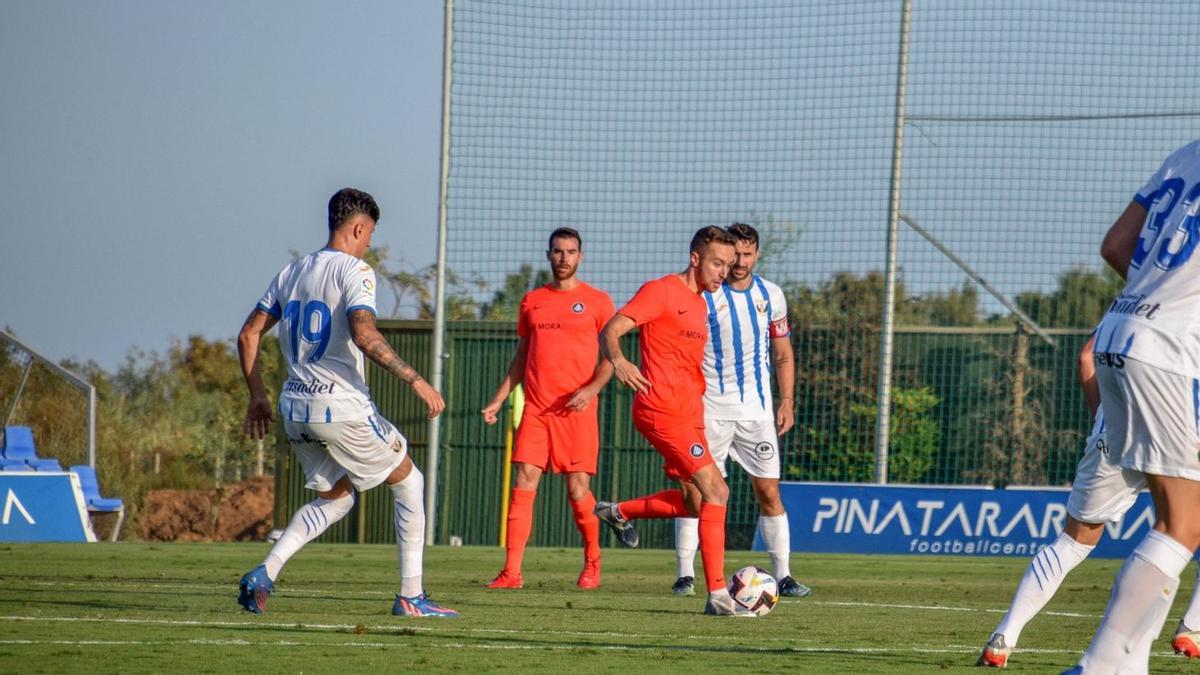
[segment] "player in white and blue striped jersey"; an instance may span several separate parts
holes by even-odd
[[[701,294],[708,305],[708,337],[703,367],[706,383],[704,402],[705,428],[712,456],[724,477],[727,459],[732,459],[749,473],[760,511],[758,527],[771,560],[781,596],[804,597],[812,591],[792,578],[790,570],[790,534],[787,516],[779,497],[780,457],[778,437],[793,427],[795,371],[785,295],[779,286],[753,273],[759,254],[759,234],[752,226],[736,223],[726,228],[734,237],[736,259],[720,290]],[[694,561],[699,542],[697,518],[680,518],[676,520],[676,548],[679,575],[672,589],[678,595],[694,594]],[[780,394],[777,406],[771,388],[771,373],[775,374]]]
[[[1118,573],[1104,619],[1073,673],[1146,672],[1151,642],[1166,620],[1179,584],[1179,576],[1200,545],[1200,345],[1200,256],[1195,255],[1200,239],[1200,141],[1194,141],[1173,152],[1143,186],[1106,234],[1100,250],[1103,257],[1128,283],[1107,312],[1095,336],[1096,365],[1110,453],[1122,467],[1144,474],[1155,505],[1156,525],[1137,546]],[[1193,627],[1180,624],[1178,638]]]

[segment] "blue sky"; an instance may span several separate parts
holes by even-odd
[[[0,261],[0,322],[50,357],[92,360],[113,371],[133,346],[163,352],[173,339],[195,334],[230,339],[290,251],[319,249],[325,238],[325,203],[334,190],[350,184],[375,194],[383,212],[375,243],[390,246],[392,260],[418,267],[434,262],[440,134],[443,8],[440,0],[331,2],[130,0],[9,2],[0,5],[0,203],[4,204]]]

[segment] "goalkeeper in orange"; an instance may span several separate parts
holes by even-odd
[[[520,303],[518,322],[518,346],[506,374],[482,413],[485,423],[495,424],[504,401],[516,384],[524,382],[525,407],[516,435],[512,461],[515,475],[507,520],[505,567],[487,587],[505,589],[523,587],[522,560],[532,528],[533,506],[540,477],[547,471],[564,474],[575,523],[584,541],[584,566],[576,584],[588,590],[600,585],[601,566],[598,519],[593,513],[596,501],[590,489],[590,480],[597,470],[599,444],[597,395],[613,374],[611,363],[599,360],[599,333],[615,311],[610,296],[578,279],[577,270],[583,258],[581,234],[572,228],[561,227],[550,235],[547,255],[554,281],[527,293]]]

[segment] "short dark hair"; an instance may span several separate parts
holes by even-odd
[[[742,223],[734,223],[725,228],[737,241],[752,243],[757,249],[759,245],[759,233],[753,226]]]
[[[559,227],[550,234],[548,241],[548,250],[553,250],[553,241],[558,238],[574,238],[578,243],[580,251],[582,249],[582,239],[580,233],[573,228],[567,227]]]
[[[328,205],[328,227],[331,232],[335,230],[348,220],[357,214],[363,214],[378,222],[380,217],[380,210],[374,198],[368,193],[352,188],[343,188],[335,193],[331,198]]]
[[[702,228],[695,233],[691,241],[690,252],[695,253],[701,253],[706,246],[712,243],[724,244],[733,246],[736,240],[733,235],[721,227],[710,225]]]

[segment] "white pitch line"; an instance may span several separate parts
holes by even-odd
[[[809,601],[805,599],[787,601],[787,604],[815,604],[827,606],[838,606],[872,608],[964,612],[995,613],[1006,613],[1007,609],[961,607],[947,606],[937,606],[902,604],[823,601]],[[1043,615],[1076,618],[1091,618],[1098,619],[1103,617],[1097,614],[1087,614],[1072,612],[1050,611],[1041,611],[1038,615]]]
[[[0,639],[0,645],[21,646],[141,646],[156,647],[186,645],[208,646],[301,647],[391,648],[410,649],[411,645],[355,641],[313,643],[290,640],[201,639],[194,638],[183,640],[80,640],[20,640]],[[901,653],[924,654],[973,654],[979,650],[976,646],[952,645],[941,647],[901,647],[893,648],[871,647],[756,647],[741,645],[737,651],[779,653],[842,654],[888,654]],[[487,643],[483,644],[455,642],[432,642],[420,645],[422,649],[434,648],[460,650],[467,649],[513,651],[576,651],[581,649],[603,651],[666,651],[691,648],[684,646],[642,645],[522,645]],[[1015,653],[1051,655],[1079,655],[1079,650],[1055,649],[1019,649]],[[1157,658],[1175,658],[1171,652],[1153,652],[1151,656]]]
[[[375,649],[386,647],[409,649],[411,645],[361,641],[312,643],[290,640],[206,639],[123,641],[88,640],[84,641],[58,640],[14,640],[0,639],[0,645],[112,646],[116,645],[151,646],[200,645],[231,646],[332,647],[365,647]],[[566,651],[581,650],[636,651],[684,649],[691,649],[685,646],[641,645],[525,645],[488,643],[482,644],[455,642],[433,642],[421,645],[422,649],[433,647],[455,649],[469,649],[535,651]],[[906,653],[931,654],[954,653],[975,653],[977,647],[900,647],[893,649],[872,647],[850,648],[822,647],[782,647],[778,648],[741,646],[738,651],[808,653],[853,654]],[[1054,654],[1074,654],[1076,650],[1040,650],[1039,653]]]
[[[234,584],[175,584],[108,581],[29,581],[23,584],[27,586],[66,587],[78,587],[92,589],[142,589],[231,592],[238,587]],[[391,591],[366,591],[311,589],[275,589],[272,593],[278,596],[329,597],[359,596],[364,597],[394,597],[395,593]]]
[[[1008,608],[987,608],[905,604],[815,600],[807,598],[801,599],[780,599],[783,604],[809,604],[822,606],[876,609],[894,609],[976,613],[1004,614]],[[149,584],[130,582],[47,582],[31,581],[26,585],[59,587],[74,586],[94,589],[107,587],[115,589],[134,588],[142,589],[185,590],[231,592],[232,584],[226,585]],[[337,598],[347,596],[390,598],[395,594],[389,591],[366,591],[315,589],[275,589],[274,594],[278,597],[326,597]],[[1038,615],[1091,619],[1100,619],[1103,615],[1049,610],[1042,610]]]
[[[323,624],[299,622],[192,620],[86,617],[8,616],[0,616],[0,622],[98,623],[113,624],[223,628],[234,627],[256,627],[307,630],[352,631],[361,627],[354,624]],[[602,631],[573,631],[504,629],[496,628],[456,628],[452,625],[447,625],[452,632],[513,635],[530,634],[580,637],[647,638],[647,634],[636,634]],[[382,634],[431,633],[436,630],[428,626],[412,626],[396,623],[383,625],[361,626],[365,630]],[[649,637],[679,639],[696,639],[707,636],[656,634]]]
[[[245,621],[222,621],[73,617],[15,616],[0,616],[0,622],[105,623],[164,626],[209,627],[257,627],[331,631],[358,630],[359,626],[347,624],[324,624]],[[137,641],[133,640],[54,640],[0,639],[0,645],[102,645],[165,646],[183,644],[212,645],[313,646],[311,642],[287,640],[257,641],[240,638],[193,638],[184,640]],[[795,646],[748,646],[735,640],[736,651],[765,652],[853,654],[896,653],[941,654],[961,654],[978,652],[978,645],[952,645],[886,648],[862,647]],[[713,640],[715,636],[691,636],[632,634],[600,632],[474,628],[457,628],[448,623],[442,626],[452,632],[485,634],[526,635],[533,637],[549,635],[580,637],[608,637],[632,639],[654,639]],[[584,649],[607,650],[671,650],[688,648],[684,645],[645,644],[641,645],[521,645],[489,643],[445,643],[433,642],[432,646],[452,648],[535,650],[567,650]],[[429,634],[436,630],[427,626],[403,626],[389,624],[361,627],[384,638],[416,632]],[[1055,655],[1069,655],[1082,653],[1077,649],[1019,648],[1016,653]],[[402,643],[391,644],[384,642],[322,642],[321,646],[372,647],[407,646]],[[1153,657],[1174,657],[1172,652],[1154,652]]]

